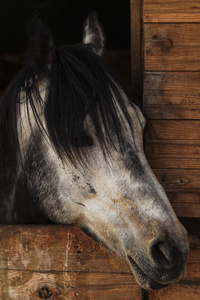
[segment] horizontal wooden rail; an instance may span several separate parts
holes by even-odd
[[[78,228],[71,226],[0,226],[0,299],[3,300],[62,299],[82,299],[123,299],[142,300],[142,296],[141,289],[135,280],[127,263],[121,259],[115,256],[91,239]],[[198,299],[196,292],[200,293],[200,242],[199,238],[191,235],[190,240],[192,249],[189,256],[186,276],[183,281],[166,289],[166,293],[177,293],[182,286],[187,296],[186,286],[194,299]],[[161,296],[163,292],[153,292]],[[180,299],[178,298],[169,298],[172,299]]]

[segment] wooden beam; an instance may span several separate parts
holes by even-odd
[[[200,5],[199,1],[195,0],[175,0],[177,1],[171,0],[144,0],[144,22],[147,23],[166,23],[191,22],[189,23],[195,22],[199,23],[200,17]]]
[[[144,69],[147,71],[200,71],[200,36],[196,33],[200,31],[200,24],[144,24]]]
[[[200,105],[200,72],[144,72],[144,105],[158,104],[169,105],[173,104],[174,105],[190,105],[191,107],[194,105]]]
[[[195,170],[185,169],[153,169],[154,173],[158,179],[161,184],[162,184],[166,191],[170,191],[173,190],[177,192],[180,190],[180,191],[185,192],[189,192],[193,193],[198,192],[199,194],[200,188],[199,181],[200,175],[200,171],[199,169]]]
[[[49,299],[49,298],[56,299],[104,299],[141,299],[141,290],[134,278],[127,263],[121,259],[115,256],[95,242],[80,230],[79,228],[71,226],[27,226],[0,226],[0,300],[10,300]]]
[[[83,233],[79,228],[70,226],[0,226],[0,300],[10,300],[51,299],[74,300],[91,299],[142,300],[141,288],[136,282],[127,264],[122,260],[110,253]],[[196,282],[200,280],[200,257],[199,255],[200,243],[198,236],[192,236],[190,244],[192,248],[188,259],[186,276],[180,284],[173,285],[167,288],[166,292],[171,291],[173,296],[179,293],[180,285],[187,289],[193,294],[195,290],[199,291]],[[156,296],[158,292],[154,292]]]
[[[142,6],[143,0],[131,0],[131,61],[132,87],[133,91],[136,95],[141,101],[142,103],[143,85],[143,68],[142,64],[143,59],[142,54],[143,50],[142,35],[142,18],[143,11]]]
[[[178,140],[186,141],[188,140],[192,141],[193,140],[200,140],[200,120],[152,120],[148,122],[148,125],[146,131],[146,140]]]

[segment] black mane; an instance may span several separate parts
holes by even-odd
[[[81,44],[73,46],[64,46],[56,50],[55,56],[52,63],[51,70],[48,75],[47,96],[45,102],[41,99],[39,91],[40,77],[34,70],[34,66],[29,63],[22,69],[12,82],[0,101],[0,169],[10,168],[16,174],[16,163],[18,159],[19,149],[19,145],[17,129],[17,120],[20,113],[20,91],[25,91],[25,99],[28,113],[31,108],[39,128],[44,134],[47,134],[59,156],[63,159],[68,159],[75,165],[77,160],[83,161],[83,147],[92,145],[93,141],[90,135],[89,129],[85,125],[85,119],[86,115],[90,116],[100,146],[106,154],[108,144],[114,145],[114,139],[117,138],[120,144],[122,137],[122,126],[121,117],[119,111],[121,111],[131,126],[130,118],[126,108],[122,91],[128,94],[120,80],[113,70],[106,64],[102,58],[94,54],[90,46]],[[44,114],[47,127],[47,132],[44,131],[37,108],[38,103],[44,110]],[[37,99],[37,105],[34,99]],[[132,98],[130,101],[135,102]],[[116,103],[120,109],[117,108]]]

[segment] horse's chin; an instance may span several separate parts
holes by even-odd
[[[158,282],[151,278],[143,272],[136,262],[129,256],[128,255],[128,260],[132,271],[134,275],[136,280],[143,289],[148,290],[155,290],[163,288],[169,285],[171,283],[163,284],[162,284]]]

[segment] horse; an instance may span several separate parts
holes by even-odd
[[[183,278],[189,247],[187,232],[176,217],[165,192],[157,180],[146,159],[143,144],[143,136],[146,120],[139,104],[117,74],[105,61],[103,57],[105,41],[104,31],[99,21],[98,14],[94,11],[85,19],[82,42],[78,44],[56,47],[50,30],[40,13],[35,14],[28,23],[27,34],[29,62],[20,70],[2,97],[0,103],[0,224],[8,224],[47,223],[74,224],[112,252],[127,261],[139,285],[146,290],[158,289]]]

